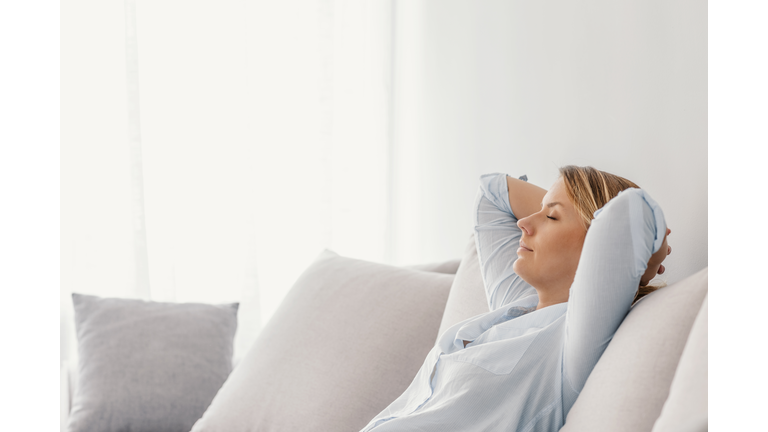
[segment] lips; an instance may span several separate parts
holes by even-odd
[[[534,251],[528,247],[524,242],[520,241],[519,246],[520,244],[520,247],[524,248],[530,251]]]

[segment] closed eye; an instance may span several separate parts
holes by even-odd
[[[553,220],[558,220],[549,216],[546,217]]]

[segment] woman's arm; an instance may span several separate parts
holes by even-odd
[[[547,192],[547,190],[523,180],[507,176],[508,198],[511,208],[512,213],[519,219],[527,217],[534,213],[538,212],[541,208],[542,201]]]
[[[580,393],[589,375],[631,307],[632,301],[652,255],[660,250],[666,235],[666,222],[660,206],[643,189],[631,188],[622,191],[595,213],[595,217],[586,236],[574,280],[571,286],[566,315],[566,323],[563,359],[564,390],[571,401]]]
[[[473,219],[475,240],[482,277],[486,291],[489,309],[493,310],[526,296],[536,294],[536,290],[516,274],[512,268],[517,256],[521,231],[517,224],[518,219],[509,202],[514,202],[514,208],[524,213],[530,208],[532,202],[540,203],[546,191],[522,180],[515,179],[501,173],[482,174],[474,206]]]

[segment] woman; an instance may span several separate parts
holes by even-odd
[[[517,179],[498,173],[482,175],[473,214],[478,257],[490,311],[460,322],[443,332],[408,389],[375,418],[361,431],[559,431],[589,375],[633,303],[655,288],[646,286],[651,279],[665,270],[661,263],[672,250],[667,243],[668,230],[661,207],[644,191],[627,179],[592,168],[568,165],[559,169],[561,175],[549,191],[527,183],[526,176]]]

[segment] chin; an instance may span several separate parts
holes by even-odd
[[[526,280],[526,274],[525,276],[526,270],[525,272],[524,266],[519,265],[521,261],[517,260],[513,265],[513,271],[524,280]]]

